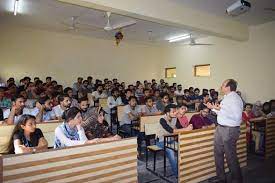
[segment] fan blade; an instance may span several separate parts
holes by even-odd
[[[115,25],[113,25],[113,30],[127,27],[134,25],[137,23],[135,20],[131,20],[131,21],[119,23]]]
[[[275,8],[264,8],[264,10],[269,11],[275,11]]]
[[[194,44],[188,44],[191,46],[197,46],[201,45],[204,46],[205,45],[206,46],[210,46],[215,44],[208,44],[204,43],[206,44],[202,43],[196,43]]]

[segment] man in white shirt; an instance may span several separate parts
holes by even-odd
[[[54,112],[56,117],[59,119],[57,120],[61,120],[62,118],[62,116],[65,110],[69,109],[71,104],[71,100],[69,96],[67,95],[59,95],[58,98],[59,105],[55,106],[53,109]]]
[[[117,111],[117,106],[123,105],[121,97],[120,98],[119,93],[118,88],[117,90],[116,88],[112,90],[111,93],[112,96],[109,96],[107,100],[107,107],[108,105],[107,111],[106,111],[108,115],[107,116],[107,121],[111,123],[110,124],[114,122],[117,116],[116,117]]]
[[[240,127],[242,120],[243,103],[241,98],[236,92],[237,86],[237,82],[232,79],[227,79],[222,83],[221,90],[225,95],[220,105],[216,104],[207,103],[207,107],[216,113],[217,117],[218,125],[215,132],[214,148],[214,152],[216,168],[217,178],[214,182],[222,182],[220,183],[226,182],[224,167],[224,154],[227,161],[228,166],[232,176],[232,183],[242,183],[242,175],[237,155],[237,150],[236,145],[240,135]]]
[[[184,95],[184,91],[182,89],[182,85],[178,85],[177,88],[177,90],[173,93],[177,96],[183,96]]]
[[[100,83],[97,87],[97,90],[92,93],[92,98],[94,102],[94,106],[98,106],[99,100],[99,99],[103,98],[107,98],[107,94],[103,92],[103,87]]]

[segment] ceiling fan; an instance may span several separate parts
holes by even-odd
[[[78,16],[72,16],[71,18],[70,16],[70,21],[69,23],[63,22],[60,23],[64,25],[68,28],[64,31],[73,31],[77,32],[79,29],[79,27],[77,25],[80,23],[76,20],[80,17]]]
[[[210,46],[214,44],[204,43],[198,43],[196,42],[194,36],[193,38],[192,34],[190,34],[190,40],[189,44],[186,45],[193,46]]]
[[[126,22],[123,22],[115,24],[111,24],[111,19],[110,21],[111,13],[112,12],[106,12],[107,18],[107,23],[103,29],[106,31],[110,31],[123,28],[131,26],[136,24],[137,22],[134,20],[130,20]]]

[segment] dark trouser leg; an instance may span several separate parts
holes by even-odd
[[[229,131],[224,133],[225,134],[224,139],[224,145],[225,157],[230,171],[232,176],[232,183],[241,183],[242,181],[242,176],[240,167],[237,155],[237,149],[236,145],[240,134],[240,129],[238,128],[227,128],[224,130]]]
[[[223,135],[221,131],[221,127],[219,126],[218,125],[215,132],[214,143],[214,153],[216,169],[217,177],[220,181],[224,181],[226,180],[225,176],[224,167],[224,150],[223,139],[222,135]]]

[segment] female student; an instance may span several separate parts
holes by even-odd
[[[64,110],[63,117],[62,117],[65,121],[59,126],[55,129],[55,143],[54,148],[58,148],[70,146],[85,144],[97,143],[99,139],[88,140],[85,134],[85,130],[81,126],[82,119],[80,111],[77,107],[72,107],[65,111]]]
[[[103,142],[119,140],[122,138],[118,135],[113,135],[108,126],[108,124],[105,120],[104,118],[105,112],[104,110],[100,110],[96,117],[97,120],[92,123],[86,130],[86,135],[89,140],[91,140],[97,138],[98,138],[98,142]]]
[[[42,131],[38,128],[36,128],[36,124],[35,117],[31,115],[24,114],[19,118],[18,122],[13,131],[12,134],[11,138],[8,145],[8,152],[17,154],[24,153],[28,153],[46,150],[48,147],[48,143],[46,139],[44,137]]]
[[[189,124],[189,120],[187,116],[185,115],[187,111],[187,106],[179,104],[178,106],[177,104],[177,111],[178,111],[177,115],[177,119],[180,123],[180,124],[184,130],[185,129],[187,131],[191,130],[193,129],[193,125],[191,124]]]

